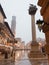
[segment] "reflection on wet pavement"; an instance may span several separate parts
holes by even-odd
[[[48,60],[46,59],[36,59],[30,58],[29,60],[27,53],[25,53],[24,57],[21,57],[23,58],[19,61],[18,65],[48,65]],[[15,65],[16,65],[16,64],[15,63]]]

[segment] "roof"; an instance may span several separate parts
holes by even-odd
[[[0,3],[0,10],[2,14],[4,17],[5,19],[6,17],[6,16]]]
[[[4,22],[4,23],[10,32],[13,37],[14,37],[14,35],[11,30],[8,23],[6,22]]]
[[[4,32],[12,39],[14,39],[14,36],[11,30],[12,29],[8,29],[10,28],[8,24],[8,23],[3,22],[5,23],[3,24],[4,23],[0,23],[0,30],[6,31]]]

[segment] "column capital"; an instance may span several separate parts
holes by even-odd
[[[29,14],[31,15],[35,15],[35,14],[37,10],[36,6],[35,6],[32,4],[30,4],[29,9]]]

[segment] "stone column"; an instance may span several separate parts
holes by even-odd
[[[35,6],[31,4],[31,6],[29,8],[29,14],[31,15],[31,19],[32,29],[32,41],[30,45],[31,47],[30,53],[28,55],[29,59],[31,62],[32,64],[32,60],[29,58],[44,58],[45,57],[41,52],[39,49],[39,45],[37,41],[36,40],[36,35],[35,22],[35,14],[37,10],[36,6]]]
[[[29,8],[29,13],[31,16],[31,20],[32,32],[32,41],[36,41],[36,33],[35,22],[35,14],[37,9],[36,6],[35,6],[31,4]]]

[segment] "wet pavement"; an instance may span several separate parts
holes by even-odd
[[[15,57],[15,61],[12,61],[12,60],[0,60],[0,65],[48,65],[48,60],[47,59],[41,59],[39,58],[38,59],[36,58],[36,59],[34,59],[32,58],[30,59],[28,57],[26,52],[24,53],[24,52],[20,52],[18,51],[16,54],[17,55],[17,53],[18,53],[18,56],[17,57]],[[19,53],[18,53],[19,52]]]
[[[25,55],[21,58],[23,59],[20,59],[18,64],[17,65],[48,65],[48,60],[47,59],[43,59],[37,58],[39,59],[35,58],[37,59],[30,58],[29,60],[27,53],[25,53]],[[16,62],[15,64],[16,65]]]

